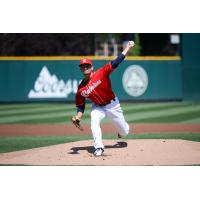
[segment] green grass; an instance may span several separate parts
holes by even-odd
[[[122,108],[126,119],[129,123],[196,123],[196,124],[200,123],[200,102],[193,102],[163,102],[155,103],[157,102],[149,103],[121,103]],[[70,123],[70,117],[76,113],[75,105],[67,103],[32,103],[28,104],[0,104],[0,124],[21,124],[25,123],[28,124],[59,123]],[[20,137],[0,137],[0,153],[9,152],[39,147],[52,145],[82,140],[92,140],[90,133],[89,135],[79,136],[75,135],[69,136],[56,136]],[[195,133],[167,133],[157,134],[151,133],[153,134],[142,134],[130,135],[125,139],[181,139],[195,141],[200,141],[200,134]],[[90,123],[90,114],[91,104],[87,104],[82,123]],[[106,135],[102,136],[106,139],[116,139],[116,135]],[[107,123],[111,120],[104,119],[101,123]]]
[[[33,136],[27,136],[11,137],[7,137],[1,136],[0,139],[0,153],[11,152],[21,150],[30,149],[39,147],[48,146],[52,145],[65,143],[77,141],[90,139],[90,137],[89,135],[83,136],[79,136],[75,135],[73,136]]]
[[[150,119],[135,120],[130,121],[130,122],[141,123],[141,122],[144,123],[177,123],[187,120],[196,118],[200,118],[200,111],[193,111],[191,112],[184,113],[178,114],[178,113],[174,115],[168,116],[151,117]]]
[[[1,136],[0,139],[0,153],[3,153],[16,151],[35,148],[65,143],[83,140],[91,140],[92,143],[92,139],[91,135],[87,135],[81,136],[77,135],[73,135],[71,136],[42,136],[32,137],[28,136],[14,137],[7,137]],[[148,134],[132,134],[128,135],[125,139],[181,139],[200,142],[200,134],[196,133],[160,133],[152,134],[154,133]],[[116,135],[111,134],[103,135],[103,139],[117,139]]]
[[[122,108],[126,119],[129,123],[200,123],[200,102],[193,102],[190,101],[186,102],[169,102],[137,103],[121,103]],[[41,104],[37,103],[31,103],[29,104],[4,104],[0,105],[0,124],[8,124],[23,123],[27,124],[58,123],[70,123],[70,117],[76,113],[76,109],[74,104],[65,103],[45,103]],[[87,104],[82,123],[90,123],[90,114],[91,104]],[[102,123],[109,123],[109,120],[103,120]]]

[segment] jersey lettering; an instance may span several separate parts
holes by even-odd
[[[86,98],[87,97],[88,97],[91,92],[99,85],[101,84],[101,80],[96,81],[98,82],[92,83],[92,86],[89,86],[87,90],[83,90],[81,93],[82,96]]]
[[[108,102],[114,98],[116,96],[115,95],[112,90],[111,86],[111,82],[109,76],[114,70],[112,67],[111,62],[108,63],[99,69],[98,70],[91,74],[90,79],[88,82],[82,81],[79,86],[78,89],[76,96],[76,104],[77,106],[84,105],[85,103],[85,99],[87,98],[89,99],[96,104],[104,104]]]

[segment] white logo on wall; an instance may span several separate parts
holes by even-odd
[[[134,96],[137,97],[142,95],[146,91],[148,84],[148,77],[146,72],[141,66],[137,65],[130,65],[125,71],[123,75],[122,81],[123,85],[123,86],[125,90],[130,96]]]
[[[28,98],[66,98],[71,93],[76,93],[77,91],[78,85],[78,81],[76,80],[72,80],[70,79],[66,81],[66,84],[62,79],[60,80],[59,81],[55,74],[51,75],[46,66],[44,66],[41,71],[39,75],[34,84],[34,89],[31,90],[28,95]]]

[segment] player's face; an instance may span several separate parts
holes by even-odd
[[[80,68],[81,72],[85,75],[87,75],[91,73],[93,69],[92,65],[88,64],[84,64],[80,66]]]

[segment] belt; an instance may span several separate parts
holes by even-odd
[[[104,104],[98,104],[98,106],[103,107],[101,106],[105,106],[111,103],[111,102],[117,100],[114,98],[112,99],[108,102]]]

